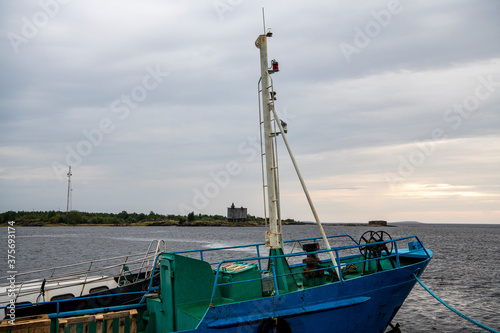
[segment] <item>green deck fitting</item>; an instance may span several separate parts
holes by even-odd
[[[222,267],[219,273],[218,283],[231,283],[220,287],[222,297],[237,301],[241,301],[254,299],[262,297],[262,284],[260,280],[261,274],[256,263],[250,263],[236,262]]]
[[[273,265],[274,265],[275,272],[278,285],[278,289],[280,293],[286,293],[298,290],[298,286],[285,257],[280,257],[276,258],[271,258],[269,261],[269,265]],[[269,257],[280,256],[284,256],[283,249],[279,248],[277,249],[270,249]],[[269,270],[272,274],[272,268],[269,266]]]
[[[170,332],[193,329],[197,326],[201,318],[200,313],[207,310],[209,306],[215,279],[212,269],[207,262],[178,255],[165,253],[163,254],[160,266],[161,284],[161,300],[155,299],[148,300],[148,307],[149,313],[156,313],[155,323],[156,327],[162,327],[163,332]],[[191,307],[196,305],[196,313],[186,312]]]

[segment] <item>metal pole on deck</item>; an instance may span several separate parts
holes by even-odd
[[[278,117],[276,110],[273,107],[272,111],[278,125],[285,144],[302,187],[305,194],[310,207],[325,244],[326,250],[331,250],[331,248],[319,218],[313,203],[306,185],[299,169],[296,161],[286,137],[285,131]],[[330,257],[334,266],[337,266],[337,263],[334,255],[332,251],[328,251]],[[340,279],[341,275],[340,268],[336,267],[336,271]]]

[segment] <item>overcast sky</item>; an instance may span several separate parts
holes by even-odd
[[[253,42],[263,31],[261,7],[265,5],[266,25],[275,35],[269,39],[269,58],[279,60],[280,72],[273,74],[277,111],[288,124],[288,137],[321,219],[326,222],[365,222],[369,220],[476,223],[500,223],[500,4],[499,0],[383,1],[266,1],[230,0],[189,1],[131,0],[45,0],[37,1],[19,0],[0,3],[0,210],[66,210],[67,168],[72,165],[72,208],[79,211],[184,214],[190,212],[225,215],[229,205],[248,207],[249,214],[263,216],[263,210],[258,137],[259,130],[257,83],[260,76],[259,53]],[[283,217],[301,220],[314,220],[283,146],[279,147]]]

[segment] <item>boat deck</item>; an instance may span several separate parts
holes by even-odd
[[[321,250],[306,252],[297,247],[300,252],[294,252],[295,246],[290,253],[276,256],[261,256],[263,244],[255,244],[244,246],[177,252],[168,256],[184,256],[199,257],[207,266],[201,269],[210,270],[213,275],[213,280],[210,292],[195,282],[191,284],[191,293],[198,294],[211,294],[210,298],[205,298],[200,301],[188,302],[177,307],[175,311],[178,317],[183,318],[181,322],[199,323],[203,318],[210,306],[218,306],[264,298],[312,288],[333,283],[341,283],[368,275],[402,268],[428,259],[433,255],[422,247],[420,241],[415,236],[381,242],[385,244],[389,243],[393,244],[391,252],[380,256],[368,255],[364,256],[359,252],[363,247],[348,235],[341,235],[330,237],[346,240],[351,244],[331,248],[335,255],[338,266],[333,265],[327,254],[328,250]],[[234,258],[238,251],[249,249],[254,247],[257,257]],[[228,257],[216,262],[209,262],[206,258],[218,252],[217,258]],[[301,244],[308,242],[317,242],[320,238],[312,238],[295,241]],[[341,271],[340,279],[336,272]]]

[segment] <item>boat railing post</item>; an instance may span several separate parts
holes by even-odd
[[[80,294],[80,296],[82,296],[84,291],[85,286],[87,281],[88,275],[90,271],[92,266],[92,262],[90,262],[89,267],[86,272],[85,277],[83,282],[82,287]]]
[[[124,276],[125,268],[125,264],[127,263],[129,256],[127,256],[126,255],[125,260],[123,264],[121,264],[121,267],[118,280],[117,283],[119,286],[122,279],[123,274]]]
[[[396,241],[392,241],[394,242],[394,246],[396,258],[396,265],[398,269],[401,268],[400,265],[400,258],[398,248],[397,242]]]
[[[431,257],[425,248],[423,244],[418,237],[419,236],[415,236],[415,237],[419,244],[426,254],[428,258],[432,258]]]
[[[23,287],[24,283],[23,281],[19,287],[17,294],[14,300],[14,302],[17,302],[17,298],[20,296],[22,287]]]
[[[211,297],[210,305],[212,308],[214,300],[216,292],[216,289],[218,285],[218,282],[219,274],[221,266],[224,262],[225,261],[220,261],[222,262],[219,262],[216,272],[215,277],[213,289]]]
[[[161,253],[160,253],[158,254],[157,254],[154,262],[154,266],[150,276],[150,280],[147,291],[149,293],[151,289],[153,282],[154,277],[154,273],[155,273],[158,262],[158,260],[161,255]],[[138,303],[143,303],[145,299],[145,297],[144,295],[141,299],[142,300]]]
[[[145,254],[139,270],[137,274],[138,278],[142,272],[143,269],[146,268],[145,273],[145,277],[146,279],[149,271],[150,263],[150,253],[153,253],[152,248],[154,244],[156,244],[156,248],[154,251],[154,255],[157,253],[160,245],[160,241],[158,240],[152,240],[149,245],[148,249]]]
[[[258,259],[258,265],[260,272],[262,269],[260,254],[259,245],[256,245],[256,251]]]
[[[274,260],[270,260],[271,268],[273,275],[273,281],[275,289],[275,295],[278,296],[280,295],[279,290],[277,279],[275,266],[274,264]],[[270,259],[272,259],[271,257]]]
[[[334,264],[334,270],[335,268],[336,272],[340,272],[340,274],[338,274],[338,277],[340,282],[344,282],[342,274],[342,270],[340,264],[340,260],[339,253],[338,249],[335,249],[335,252],[336,262],[332,262],[333,266]],[[338,266],[335,266],[336,265]]]
[[[153,256],[155,258],[153,262],[153,266],[149,272],[148,273],[150,274],[146,274],[145,277],[147,279],[153,276],[156,269],[157,261],[157,259],[162,252],[166,252],[166,244],[164,240],[159,240],[157,244],[157,246],[155,252]],[[149,259],[148,261],[148,268],[149,266]]]

